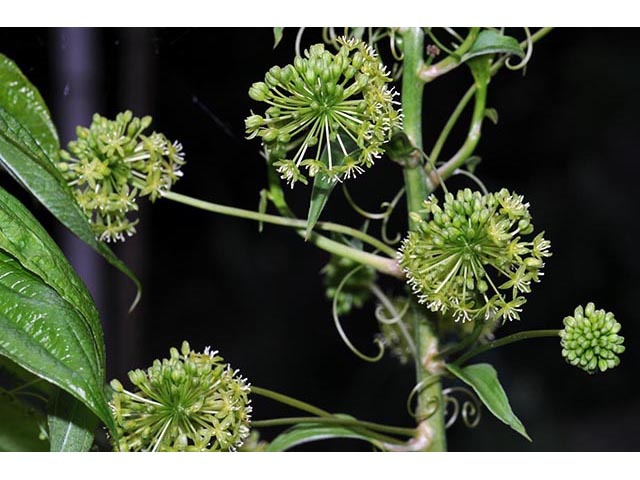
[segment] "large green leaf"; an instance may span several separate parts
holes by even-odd
[[[327,202],[329,197],[337,183],[337,181],[320,174],[315,177],[311,197],[307,218],[307,226],[304,239],[308,239],[324,208]],[[323,150],[320,159],[325,165],[329,165],[329,148],[331,152],[332,163],[335,167],[343,164],[345,159],[344,153],[338,142],[330,142]],[[356,148],[355,142],[347,137],[343,142],[348,153]]]
[[[61,251],[42,226],[20,202],[0,187],[0,249],[14,258],[26,269],[38,276],[45,283],[51,287],[81,313],[94,339],[94,352],[100,362],[100,372],[104,369],[105,356],[102,331],[97,312],[92,299],[86,288],[66,259]]]
[[[27,129],[41,148],[52,159],[60,147],[57,132],[47,107],[39,92],[29,81],[14,62],[0,53],[0,105]]]
[[[105,379],[103,363],[96,349],[97,340],[91,325],[76,308],[62,297],[39,277],[24,269],[18,261],[4,252],[0,252],[0,353],[25,369],[63,389],[85,404],[114,432],[115,426],[103,389]]]
[[[48,443],[42,434],[45,422],[44,416],[35,410],[21,403],[14,397],[6,393],[0,392],[0,452],[10,452],[43,451],[48,450]]]
[[[515,56],[522,58],[526,55],[515,38],[505,35],[496,30],[490,29],[486,29],[479,33],[474,43],[466,54],[463,56],[462,61],[466,61],[472,58],[485,55],[496,54],[503,54]]]
[[[457,377],[472,388],[491,413],[504,423],[508,425],[528,440],[532,441],[520,420],[514,414],[509,403],[507,396],[498,379],[496,370],[489,364],[483,363],[472,365],[462,368],[452,364],[447,365],[448,370]]]
[[[381,449],[380,442],[370,438],[347,427],[323,424],[301,424],[284,432],[274,439],[268,446],[266,451],[271,452],[279,452],[288,450],[296,446],[311,442],[323,440],[343,438],[346,439],[356,439],[368,442]]]
[[[77,399],[60,389],[56,389],[50,401],[48,417],[50,450],[59,452],[68,451],[80,452],[89,450],[93,444],[94,432],[98,425],[97,417]]]
[[[138,298],[141,290],[140,282],[124,263],[120,261],[106,245],[96,239],[87,218],[78,205],[71,191],[55,166],[28,131],[11,115],[0,106],[0,164],[20,183],[36,197],[41,203],[69,229],[81,239],[99,253],[109,262],[131,278],[138,287]]]

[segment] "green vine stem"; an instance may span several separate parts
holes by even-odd
[[[456,124],[460,116],[469,102],[474,96],[476,90],[476,86],[475,84],[469,88],[458,104],[445,125],[428,157],[432,165],[435,165],[439,157],[441,151],[451,131]]]
[[[460,46],[448,56],[448,57],[437,63],[432,65],[422,65],[418,71],[418,78],[423,82],[428,83],[459,66],[462,62],[462,57],[471,47],[475,41],[480,31],[480,27],[471,27],[467,36]]]
[[[444,179],[449,178],[473,153],[480,139],[482,124],[485,117],[485,110],[489,76],[486,80],[477,79],[473,87],[468,91],[473,91],[475,98],[474,109],[468,133],[465,141],[456,154],[429,176],[428,183],[428,190],[433,191],[438,184]],[[445,127],[444,135],[448,135],[447,127],[452,128],[463,109],[469,92],[467,92],[453,114],[452,117]],[[431,156],[430,161],[435,163],[435,160]],[[436,156],[440,153],[437,149]]]
[[[535,330],[519,332],[497,340],[488,343],[472,350],[463,355],[454,362],[455,364],[460,366],[475,356],[490,350],[506,345],[520,341],[535,338],[540,338],[559,337],[561,331],[557,329],[552,329],[550,330]]]
[[[407,436],[413,436],[416,430],[400,427],[396,427],[361,421],[354,419],[346,419],[342,417],[338,417],[326,411],[305,402],[277,392],[264,388],[252,385],[251,390],[252,393],[278,402],[292,407],[316,416],[312,417],[288,417],[286,420],[282,419],[277,419],[258,421],[252,421],[253,427],[264,427],[304,423],[329,423],[354,427],[354,431],[358,431],[370,437],[392,444],[400,444],[400,440],[382,434],[379,432],[394,433]]]
[[[321,230],[344,234],[362,240],[377,249],[385,252],[390,258],[384,257],[357,249],[315,233],[309,235],[309,241],[325,251],[349,258],[359,263],[371,266],[382,273],[399,278],[404,278],[395,258],[395,250],[377,239],[359,230],[342,225],[320,221],[317,225]],[[307,222],[303,220],[262,213],[218,204],[197,199],[170,191],[163,193],[163,197],[192,207],[216,213],[295,228],[303,235]]]
[[[433,191],[441,181],[447,179],[469,158],[477,144],[468,136],[465,143],[453,158],[437,169],[439,170],[430,174],[428,179],[429,191]],[[449,118],[437,140],[429,156],[430,163],[435,164],[449,135],[468,103],[475,95],[479,87],[476,81],[467,91],[462,98]],[[552,31],[552,27],[544,27],[535,32],[530,38],[520,43],[521,48],[529,47]],[[505,65],[507,58],[503,57],[490,66],[490,75],[493,76]],[[475,118],[477,113],[479,99],[476,95],[476,108],[474,108],[474,117],[476,121],[482,122],[483,118]],[[475,120],[472,119],[472,126]]]
[[[420,28],[408,28],[401,31],[403,39],[403,76],[401,101],[404,115],[404,132],[417,149],[404,161],[404,176],[408,209],[410,213],[419,211],[428,192],[426,172],[421,163],[422,139],[422,104],[424,83],[419,77],[423,64],[424,34]],[[431,451],[446,451],[446,441],[444,425],[444,414],[441,383],[437,381],[432,383],[418,394],[416,411],[418,415],[426,415],[435,398],[438,406],[437,411],[423,420],[419,425],[419,430],[424,438],[422,442],[416,442],[423,449]],[[439,373],[430,360],[437,351],[438,341],[426,317],[426,309],[412,302],[409,314],[413,325],[417,357],[416,362],[416,380],[418,384],[423,383],[430,377]],[[409,229],[415,229],[417,224],[409,215]]]
[[[341,417],[333,416],[329,417],[288,417],[264,420],[257,420],[252,422],[252,426],[256,428],[289,425],[293,425],[303,423],[327,423],[335,425],[339,425],[353,427],[362,427],[367,428],[373,431],[411,437],[415,435],[416,431],[412,428],[408,428],[391,426]]]

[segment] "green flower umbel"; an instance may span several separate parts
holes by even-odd
[[[119,438],[115,447],[121,451],[235,451],[249,434],[251,406],[248,396],[250,392],[250,384],[228,365],[224,363],[223,358],[206,348],[203,353],[192,352],[187,342],[183,342],[181,352],[172,347],[169,359],[156,360],[148,370],[136,370],[129,372],[129,378],[137,390],[133,393],[125,390],[120,382],[113,380],[110,384],[115,391],[111,405],[117,425]]]
[[[373,49],[360,40],[339,38],[340,48],[336,55],[326,51],[323,44],[315,44],[305,51],[304,57],[296,57],[293,64],[282,68],[275,66],[266,74],[264,82],[253,83],[249,91],[250,98],[270,105],[263,116],[253,114],[245,120],[248,138],[260,137],[267,148],[281,177],[293,186],[298,181],[308,183],[307,175],[313,177],[319,174],[332,179],[349,178],[363,172],[365,167],[370,167],[383,152],[382,145],[390,139],[392,129],[401,126],[401,115],[394,105],[395,92],[387,86],[391,78]],[[334,148],[327,148],[327,158],[321,158],[323,150],[330,145]],[[340,153],[340,159],[334,158],[336,151]]]
[[[92,223],[96,237],[106,242],[122,240],[134,234],[138,220],[132,218],[131,213],[138,210],[137,196],[149,196],[152,202],[163,195],[182,176],[181,167],[185,163],[181,145],[176,142],[171,142],[162,134],[154,132],[149,135],[142,134],[150,126],[152,119],[148,116],[141,119],[134,117],[129,110],[116,116],[116,120],[109,120],[95,113],[90,128],[77,127],[77,140],[68,143],[68,151],[61,150],[58,167],[73,190],[79,204]]]
[[[575,310],[573,316],[564,317],[564,329],[560,331],[562,351],[562,356],[572,365],[576,366],[592,374],[598,369],[602,372],[615,367],[621,363],[618,355],[624,352],[624,337],[618,335],[622,327],[616,320],[613,313],[601,309],[597,311],[593,303],[588,303],[586,307],[578,306]]]
[[[524,294],[530,293],[532,282],[538,282],[543,274],[544,258],[550,256],[550,244],[541,233],[531,240],[524,239],[534,231],[527,205],[521,196],[504,189],[497,193],[483,194],[466,189],[455,196],[447,193],[442,209],[432,194],[424,203],[429,219],[420,222],[417,231],[409,233],[399,252],[399,261],[414,292],[432,311],[451,312],[456,321],[499,318],[506,320],[518,319],[525,300]]]

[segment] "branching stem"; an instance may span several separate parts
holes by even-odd
[[[478,347],[463,355],[454,363],[457,365],[461,365],[477,355],[496,348],[516,342],[533,338],[538,338],[559,337],[560,330],[555,329],[553,330],[535,330],[519,332]]]
[[[359,230],[339,224],[324,222],[317,223],[319,229],[326,231],[345,234],[362,241],[387,254],[389,258],[360,250],[330,239],[314,232],[309,237],[309,241],[318,247],[331,253],[346,257],[363,264],[371,266],[382,273],[400,278],[404,278],[395,258],[395,250],[390,247],[383,242]],[[305,220],[267,214],[218,204],[197,199],[170,191],[163,194],[163,197],[180,203],[211,212],[295,228],[303,236],[307,224]]]

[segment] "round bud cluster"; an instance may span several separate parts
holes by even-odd
[[[68,143],[68,151],[61,150],[58,168],[73,190],[78,203],[91,222],[97,237],[103,241],[122,241],[135,233],[135,225],[139,222],[129,217],[131,213],[138,210],[137,197],[148,195],[152,202],[163,195],[182,176],[181,167],[185,163],[181,144],[169,141],[163,134],[154,132],[147,136],[142,133],[151,125],[151,117],[135,118],[130,110],[117,115],[114,121],[95,114],[89,128],[77,127],[77,140]]]
[[[503,321],[517,319],[526,300],[524,294],[530,293],[532,282],[538,282],[543,274],[544,258],[550,256],[550,244],[541,233],[531,240],[524,240],[534,229],[528,207],[522,196],[504,189],[496,193],[483,194],[466,189],[454,196],[447,192],[442,208],[438,204],[438,200],[432,195],[423,203],[430,220],[420,220],[417,230],[406,236],[399,252],[399,261],[414,292],[432,311],[446,313],[450,311],[455,320],[464,322],[482,318],[486,320],[502,318]]]
[[[345,276],[358,267],[358,263],[348,258],[334,255],[328,264],[323,268],[322,272],[325,276],[324,281],[326,288],[326,297],[332,301],[337,294],[337,313],[340,315],[348,314],[353,308],[360,308],[368,301],[372,294],[370,288],[376,279],[376,272],[371,266],[360,266],[357,271],[350,275],[339,291],[337,291]]]
[[[614,314],[601,309],[597,311],[593,303],[588,303],[586,307],[578,306],[575,310],[573,316],[564,317],[564,329],[560,331],[562,351],[562,355],[570,364],[578,367],[590,373],[594,373],[598,369],[602,372],[615,367],[621,363],[618,355],[624,352],[624,337],[618,335],[621,329],[620,323],[616,321]]]
[[[401,127],[402,119],[394,100],[396,93],[386,85],[392,80],[374,50],[361,40],[338,38],[340,47],[336,55],[326,51],[323,44],[314,45],[304,52],[304,57],[297,56],[293,63],[281,68],[277,66],[270,69],[263,82],[254,83],[248,92],[252,99],[269,105],[263,115],[252,114],[245,121],[248,138],[260,137],[267,148],[281,177],[293,186],[297,182],[308,183],[308,177],[319,175],[332,179],[344,179],[363,173],[365,167],[370,167],[383,152],[382,145],[390,139],[392,129]]]
[[[136,392],[129,392],[116,380],[112,380],[111,385],[115,392],[110,403],[116,420],[118,437],[115,448],[121,451],[235,451],[249,434],[251,408],[249,399],[250,385],[218,355],[207,347],[202,354],[193,352],[187,342],[183,342],[180,353],[176,348],[170,348],[170,359],[155,360],[150,369],[129,371],[129,379],[136,388]]]

